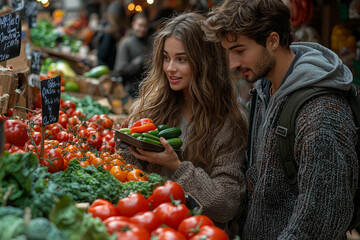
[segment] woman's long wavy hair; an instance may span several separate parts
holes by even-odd
[[[154,36],[152,60],[148,62],[146,78],[140,84],[139,98],[134,102],[132,114],[130,114],[130,121],[135,121],[141,118],[147,117],[152,119],[156,125],[163,124],[170,126],[179,126],[182,116],[182,109],[184,102],[182,91],[172,91],[163,68],[164,53],[163,52],[165,40],[170,37],[174,37],[182,42],[193,73],[193,79],[189,86],[191,95],[193,99],[192,109],[193,115],[189,123],[191,131],[187,137],[187,144],[183,152],[184,158],[191,157],[195,166],[209,170],[213,164],[215,156],[212,150],[213,140],[223,126],[226,119],[230,118],[233,130],[242,137],[244,144],[238,148],[244,148],[246,144],[247,124],[246,118],[237,103],[234,91],[234,82],[231,78],[226,52],[219,43],[205,41],[201,25],[205,17],[197,13],[190,13],[181,14],[166,21]]]

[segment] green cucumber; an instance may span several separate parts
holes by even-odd
[[[132,137],[137,138],[143,135],[140,133],[132,133],[131,135]]]
[[[130,128],[120,128],[119,131],[123,133],[130,132]]]
[[[161,146],[162,146],[161,142],[150,138],[145,137],[141,137],[142,139],[141,140],[146,142]]]
[[[177,149],[181,147],[183,143],[182,139],[180,138],[169,138],[171,139],[166,139],[167,142],[175,149]]]
[[[142,136],[145,137],[156,140],[156,141],[160,141],[160,138],[151,134],[147,133],[142,133]]]
[[[148,133],[157,137],[159,136],[159,131],[157,130],[152,130],[148,132]]]
[[[180,136],[181,134],[182,133],[180,128],[174,127],[170,127],[172,128],[168,128],[163,130],[159,132],[159,137],[164,137],[165,139],[176,138]]]
[[[160,125],[159,125],[157,129],[158,129],[159,132],[165,129],[170,128],[166,125],[164,124]]]

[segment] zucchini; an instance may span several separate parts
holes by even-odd
[[[143,136],[142,138],[141,136],[141,140],[146,142],[161,146],[162,146],[161,142],[153,139],[149,138]]]
[[[131,135],[132,137],[137,138],[143,135],[140,133],[132,133]]]
[[[152,139],[153,139],[160,142],[160,138],[151,134],[147,133],[142,133],[142,136],[145,137]]]
[[[168,128],[163,130],[159,132],[159,137],[164,137],[165,139],[176,138],[180,136],[181,134],[182,133],[180,128],[174,127],[170,127],[172,128]]]
[[[159,131],[157,130],[152,130],[148,132],[148,133],[157,137],[159,136]]]
[[[170,128],[166,125],[164,124],[160,125],[159,125],[157,129],[158,129],[159,132],[165,129]]]
[[[130,128],[120,128],[119,131],[120,132],[124,133],[129,132],[130,132]]]
[[[182,139],[180,138],[169,138],[171,139],[166,139],[167,142],[175,149],[177,149],[181,147],[183,143]]]

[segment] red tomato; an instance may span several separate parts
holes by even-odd
[[[70,108],[76,108],[76,104],[73,102],[69,100],[66,100],[68,101],[64,101],[61,105],[61,109],[62,108],[66,110]]]
[[[102,199],[96,199],[90,206],[88,210],[88,213],[92,214],[94,218],[99,218],[103,221],[109,217],[118,216],[120,215],[119,210],[109,201]]]
[[[20,147],[25,145],[29,138],[26,127],[25,123],[17,119],[11,119],[5,121],[4,126],[6,142],[10,143]]]
[[[159,217],[157,215],[154,211],[147,211],[149,212],[140,213],[134,216],[130,219],[132,223],[136,223],[135,224],[144,228],[150,232],[154,231],[156,229],[162,224]]]
[[[64,161],[62,155],[62,153],[60,149],[50,149],[49,151],[45,151],[41,160],[40,159],[40,163],[44,166],[48,167],[48,171],[51,173],[52,173],[65,170],[64,169]]]
[[[101,134],[98,132],[92,132],[94,133],[90,133],[87,138],[87,141],[92,144],[92,146],[96,148],[100,148],[102,144],[103,140],[102,142]]]
[[[59,116],[58,122],[60,123],[63,128],[67,128],[68,121],[68,117],[65,115],[66,116],[63,115],[61,116]]]
[[[41,142],[41,132],[33,132],[30,134],[36,145],[39,145]]]
[[[98,123],[106,129],[111,129],[113,125],[113,121],[110,118],[106,117],[99,117],[101,118],[97,120],[97,124]]]
[[[192,216],[183,220],[180,224],[177,231],[181,233],[188,239],[196,234],[196,230],[197,230],[201,227],[206,225],[207,226],[214,226],[214,224],[212,220],[208,217],[204,215],[195,215],[197,216]]]
[[[90,122],[94,122],[98,120],[99,118],[100,120],[100,115],[94,115],[87,120]]]
[[[193,236],[190,240],[227,240],[229,239],[226,233],[221,229],[215,226],[202,226],[197,234]]]
[[[74,112],[75,112],[75,108],[68,108],[65,113],[67,113],[65,114],[69,117],[72,117]]]
[[[159,228],[152,232],[152,237],[159,240],[186,240],[185,236],[184,236],[179,232],[169,227],[159,227]]]
[[[175,204],[168,202],[169,203],[164,203],[159,206],[154,210],[155,212],[159,217],[162,222],[163,223],[172,228],[177,229],[180,223],[186,218],[190,216],[190,210],[183,204],[179,204],[175,203]]]
[[[142,195],[137,193],[134,193],[126,197],[119,200],[116,207],[120,210],[120,215],[128,217],[131,217],[140,212],[147,211],[149,211],[149,207],[147,199]]]
[[[63,129],[62,125],[58,124],[56,125],[52,127],[51,127],[50,131],[51,130],[54,136],[56,136],[58,132],[59,133],[62,129],[63,131]]]
[[[185,204],[185,195],[184,191],[181,186],[177,183],[176,182],[168,181],[163,185],[156,188],[154,190],[152,194],[148,199],[149,203],[151,203],[152,208],[154,209],[162,203],[171,202],[171,195],[173,199],[174,200],[179,200],[182,202],[181,203]]]
[[[70,135],[72,135],[64,131],[61,131],[57,133],[56,136],[56,140],[58,140],[60,142],[65,142],[69,140],[70,139]]]
[[[107,219],[103,222],[106,227],[109,234],[113,234],[115,231],[118,234],[117,239],[126,240],[149,240],[150,236],[149,232],[145,229],[130,222],[131,221],[127,218],[122,216],[120,216],[115,217],[111,217]]]
[[[101,133],[102,138],[103,137],[107,135],[111,135],[113,137],[114,134],[112,130],[106,129],[102,132]]]

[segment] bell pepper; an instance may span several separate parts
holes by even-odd
[[[156,127],[151,119],[147,118],[144,118],[139,120],[130,126],[130,134],[135,133],[142,133],[151,131],[156,129]]]

